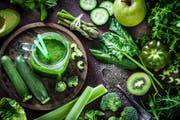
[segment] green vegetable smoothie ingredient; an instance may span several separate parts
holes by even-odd
[[[62,75],[65,71],[68,65],[71,53],[70,43],[68,39],[60,34],[53,32],[48,32],[37,36],[36,40],[34,40],[34,43],[32,47],[31,60],[32,67],[33,67],[35,71],[41,73],[46,76],[55,78],[59,80],[61,79]]]
[[[37,55],[39,59],[42,63],[49,64],[53,64],[59,61],[65,54],[65,46],[60,42],[55,39],[47,40],[49,39],[44,39],[44,42],[46,46],[49,53],[49,59],[45,59],[45,57],[41,54],[40,50],[37,50]]]
[[[168,64],[170,60],[170,56],[168,52],[166,47],[159,41],[152,40],[154,41],[151,41],[145,44],[145,45],[142,49],[141,56],[144,64],[148,67],[154,70],[154,71],[158,71],[163,68]]]

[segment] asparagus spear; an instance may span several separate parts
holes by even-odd
[[[77,17],[77,18],[72,15],[67,11],[63,9],[61,11],[57,12],[58,23],[64,26],[71,28],[73,25],[74,29],[75,30],[79,32],[85,37],[90,40],[95,39],[93,38],[98,38],[99,36],[99,32],[97,28],[94,24],[86,22],[82,20],[81,21],[81,17]],[[79,24],[79,26],[76,26],[76,24]],[[76,20],[79,22],[73,22],[76,21]],[[80,20],[77,20],[77,19],[78,19]]]

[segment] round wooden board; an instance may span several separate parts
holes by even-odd
[[[2,55],[7,55],[11,57],[14,62],[14,58],[20,54],[19,47],[20,44],[25,42],[32,43],[35,38],[36,38],[37,34],[39,34],[47,32],[56,32],[63,35],[69,39],[71,43],[73,42],[77,44],[79,48],[83,53],[83,57],[81,58],[84,62],[84,70],[82,71],[78,70],[77,66],[76,68],[76,62],[78,61],[73,61],[71,60],[65,73],[62,79],[64,81],[66,81],[68,77],[72,76],[73,75],[78,75],[79,81],[79,82],[78,86],[72,88],[68,88],[63,92],[55,92],[55,86],[56,80],[41,76],[38,76],[45,86],[51,99],[49,102],[43,105],[33,97],[34,98],[30,100],[24,103],[23,103],[21,99],[17,94],[14,87],[11,83],[7,75],[3,69],[1,65],[0,66],[0,78],[2,87],[6,90],[10,97],[15,99],[22,105],[30,109],[37,110],[50,110],[62,105],[67,102],[69,101],[77,95],[82,87],[84,83],[86,78],[88,65],[87,62],[87,57],[84,48],[78,38],[71,32],[67,29],[59,25],[52,23],[46,23],[39,22],[30,24],[24,26],[19,29],[8,38],[4,43],[1,49],[0,53],[0,57],[4,56]]]

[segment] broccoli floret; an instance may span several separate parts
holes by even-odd
[[[126,106],[121,113],[121,116],[119,120],[138,120],[138,114],[135,108],[131,106]]]
[[[55,86],[55,90],[58,92],[62,92],[66,90],[67,86],[65,82],[61,81],[57,82]]]
[[[67,85],[68,83],[68,87],[74,87],[78,85],[78,76],[71,76],[73,77],[69,77],[68,80]]]
[[[101,100],[100,107],[103,111],[108,110],[110,110],[114,112],[118,110],[119,108],[120,106],[121,108],[122,103],[118,95],[114,92],[110,93],[109,93],[103,96]]]

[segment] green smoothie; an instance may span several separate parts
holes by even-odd
[[[47,64],[54,64],[56,63],[65,56],[66,52],[65,50],[65,46],[60,42],[55,39],[51,39],[51,40],[48,39],[44,39],[44,42],[48,51],[49,55],[49,60],[44,57],[40,51],[41,50],[37,50],[36,53],[37,54],[38,58],[42,63]]]
[[[70,53],[71,49],[70,48],[70,44],[69,40],[65,37],[57,33],[51,32],[46,32],[48,33],[41,34],[43,40],[47,49],[49,55],[49,59],[46,59],[39,49],[38,49],[34,44],[32,48],[31,59],[31,64],[35,71],[41,73],[46,76],[53,77],[59,79],[61,79],[62,75],[65,71],[67,68],[69,61],[70,57]]]

